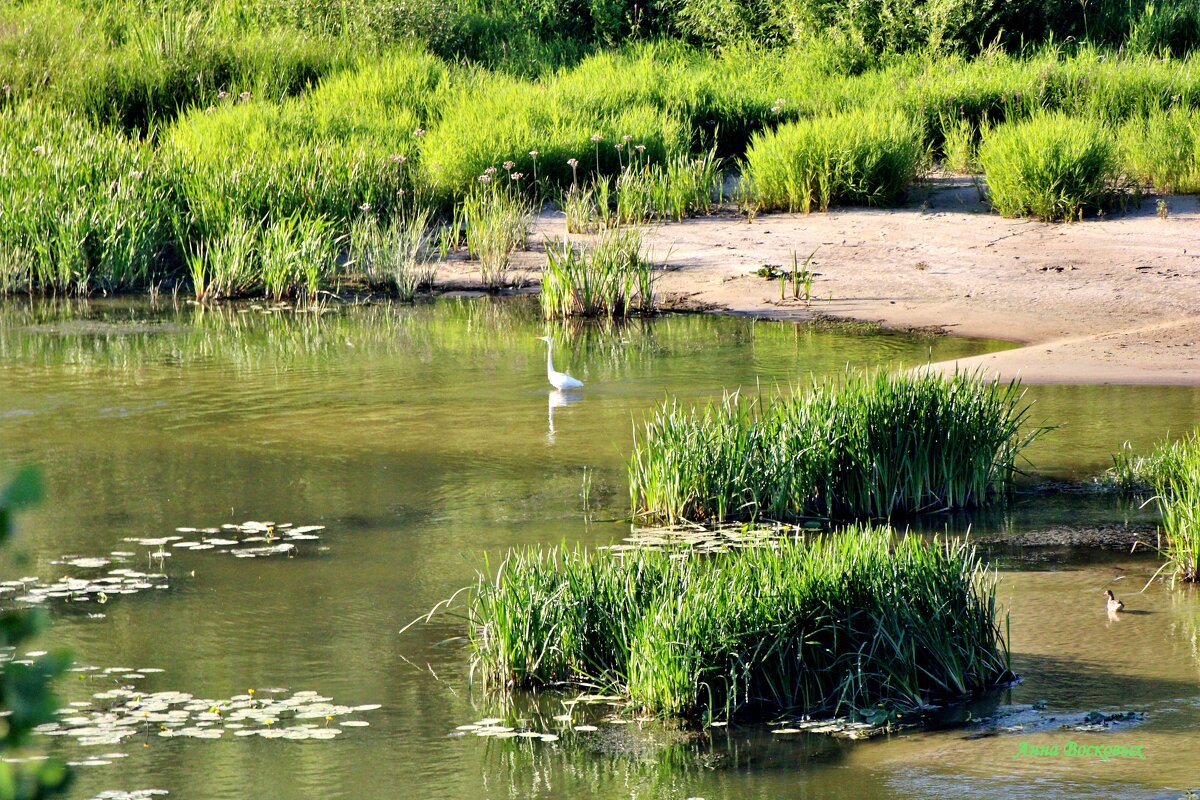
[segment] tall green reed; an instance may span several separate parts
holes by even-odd
[[[1161,516],[1161,538],[1157,549],[1165,559],[1164,569],[1175,579],[1191,582],[1200,581],[1200,428],[1179,439],[1161,444],[1145,456],[1135,455],[1127,444],[1113,457],[1114,465],[1107,477],[1123,489],[1140,492],[1150,491],[1154,492],[1153,500]]]
[[[877,715],[881,706],[891,713],[913,711],[940,702],[961,700],[1012,680],[993,578],[965,543],[929,541],[914,535],[895,537],[889,528],[853,527],[838,533],[780,541],[771,546],[719,555],[702,555],[692,550],[610,552],[526,549],[512,551],[491,575],[482,575],[469,593],[468,616],[474,671],[488,684],[509,688],[575,683],[622,695],[649,713],[707,719],[780,713]]]
[[[142,288],[162,278],[167,270],[161,258],[174,246],[168,223],[176,206],[174,191],[154,150],[145,142],[93,125],[75,115],[26,102],[0,109],[0,244],[0,284],[5,290],[50,293],[85,293],[94,289]]]
[[[351,261],[369,285],[375,288],[386,288],[402,300],[411,301],[420,290],[431,288],[436,278],[437,258],[431,227],[431,213],[428,208],[421,209],[397,216],[384,224],[372,217],[364,216],[354,224],[349,237]]]
[[[510,186],[497,185],[500,180],[507,180],[506,176],[496,179],[496,169],[490,168],[490,172],[486,171],[478,177],[481,187],[465,199],[462,206],[462,212],[466,243],[469,253],[478,260],[481,280],[484,286],[494,291],[511,284],[510,270],[513,253],[526,245],[534,210],[529,201],[518,191]]]
[[[638,431],[629,466],[631,504],[636,518],[666,521],[718,522],[762,518],[789,520],[810,517],[875,517],[983,505],[1006,493],[1015,474],[1017,456],[1043,429],[1025,430],[1028,409],[1018,382],[1002,383],[971,375],[881,374],[851,374],[841,380],[816,383],[806,392],[746,399],[736,393],[696,411],[669,400],[647,418]]]
[[[259,244],[259,226],[255,223],[240,217],[234,219],[220,235],[194,243],[185,251],[185,260],[197,300],[208,301],[240,296],[253,288],[258,280],[256,273]]]
[[[335,270],[339,241],[329,220],[297,213],[269,223],[259,236],[258,247],[259,264],[257,270],[266,293],[276,300],[287,298],[300,298],[310,303],[316,300],[319,291],[330,283]]]

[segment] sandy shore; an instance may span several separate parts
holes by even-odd
[[[1200,203],[1196,197],[1169,197],[1170,215],[1160,220],[1153,199],[1124,212],[1068,225],[1004,219],[988,211],[971,179],[935,179],[920,189],[906,207],[888,210],[850,209],[807,215],[777,214],[757,216],[751,223],[731,213],[659,226],[647,233],[655,259],[666,259],[667,270],[658,284],[659,293],[673,306],[792,321],[817,316],[873,321],[892,328],[936,328],[953,334],[1011,340],[1025,346],[956,363],[1035,383],[1200,384]],[[814,251],[811,301],[780,299],[779,283],[754,274],[765,265],[790,268],[793,251],[802,260]],[[538,221],[538,237],[560,235],[562,218],[547,217]],[[524,265],[536,273],[541,258],[536,246]],[[443,276],[455,282],[466,278],[462,265]]]

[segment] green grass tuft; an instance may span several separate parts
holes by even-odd
[[[861,110],[820,117],[779,126],[752,139],[747,153],[744,174],[748,194],[762,210],[824,211],[836,203],[884,205],[898,201],[915,178],[922,162],[921,134],[918,126],[902,114],[885,111]]]
[[[1105,210],[1112,202],[1117,169],[1113,139],[1101,123],[1060,113],[1045,113],[1020,122],[1005,124],[993,129],[980,147],[979,160],[985,174],[992,205],[1004,216],[1031,216],[1045,221],[1081,219],[1085,212]]]
[[[1144,118],[1135,118],[1126,123],[1120,130],[1120,148],[1122,165],[1128,175],[1161,192],[1186,193],[1200,193],[1200,111],[1176,108],[1169,111],[1157,111]]]

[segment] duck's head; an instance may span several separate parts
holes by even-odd
[[[1104,590],[1106,595],[1109,600],[1115,600],[1115,596],[1111,589]]]

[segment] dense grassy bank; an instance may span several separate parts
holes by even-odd
[[[1185,192],[1200,181],[1200,64],[1179,35],[1169,47],[1126,47],[1121,53],[1078,42],[1013,52],[920,44],[880,50],[859,20],[811,22],[828,36],[793,36],[768,49],[729,40],[716,50],[695,46],[679,20],[629,28],[614,6],[593,6],[553,38],[545,12],[535,25],[528,9],[464,4],[424,8],[447,25],[505,17],[512,25],[492,42],[505,53],[525,42],[544,67],[530,70],[494,55],[449,58],[441,40],[403,14],[345,2],[191,4],[180,0],[92,5],[37,0],[0,11],[0,283],[6,291],[67,292],[183,284],[214,297],[243,293],[309,294],[355,278],[378,284],[352,252],[351,233],[371,224],[388,230],[423,219],[421,264],[458,250],[473,223],[471,199],[483,183],[508,185],[534,208],[547,201],[565,206],[576,229],[708,213],[720,197],[720,169],[743,173],[743,208],[821,210],[835,203],[893,204],[932,163],[988,172],[998,210],[1060,219],[1108,204],[1115,185]],[[1003,146],[1049,116],[1093,133],[1086,160],[1097,165],[1081,182],[1069,180],[1079,159],[1062,157],[1056,137],[1024,137],[1022,146]],[[321,254],[305,275],[293,274],[297,253]],[[692,22],[724,11],[689,3]],[[415,281],[408,273],[393,283],[402,296]],[[1031,170],[1045,186],[1026,190]]]
[[[807,391],[749,399],[734,395],[696,411],[669,400],[646,421],[638,433],[629,467],[631,500],[635,515],[652,520],[714,522],[765,517],[779,521],[809,517],[871,517],[983,505],[1008,489],[1019,453],[1039,432],[1022,430],[1027,414],[1018,383],[1003,384],[961,374],[949,380],[938,375],[880,374],[817,384]]]
[[[476,673],[500,687],[533,687],[575,682],[619,694],[650,713],[709,719],[780,712],[841,714],[915,711],[932,703],[960,700],[1010,680],[1006,637],[1001,629],[994,582],[970,548],[960,543],[931,542],[916,536],[896,537],[886,528],[852,528],[838,533],[722,555],[705,556],[692,552],[635,551],[622,554],[525,550],[511,552],[493,576],[481,576],[469,599],[470,634]]]

